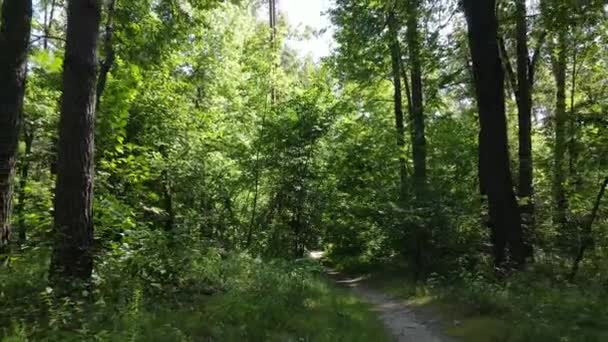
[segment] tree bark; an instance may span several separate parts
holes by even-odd
[[[498,25],[495,10],[495,0],[462,0],[468,25],[468,34],[473,66],[473,70],[480,121],[480,169],[482,173],[483,187],[487,192],[492,229],[493,254],[496,267],[503,267],[509,261],[516,267],[522,267],[525,262],[520,214],[513,189],[513,183],[511,177],[508,147],[504,91],[504,74],[500,57],[497,35]]]
[[[424,201],[426,190],[426,147],[425,126],[423,100],[422,70],[420,54],[420,39],[418,29],[418,12],[419,0],[409,0],[407,23],[407,41],[409,54],[411,86],[411,103],[410,120],[412,124],[410,129],[412,146],[414,172],[413,176],[414,180],[414,189],[416,197],[419,201]]]
[[[68,284],[71,280],[89,281],[93,266],[93,227],[92,212],[94,167],[94,131],[96,96],[97,66],[97,45],[101,12],[101,0],[72,0],[68,3],[67,20],[67,38],[63,76],[63,97],[59,127],[58,160],[54,207],[55,243],[51,261],[50,276],[55,284]]]
[[[532,125],[531,121],[532,113],[532,86],[533,82],[530,78],[534,73],[529,71],[532,68],[529,56],[529,52],[527,32],[527,12],[525,0],[516,0],[516,6],[517,82],[516,99],[518,110],[518,125],[519,155],[519,185],[518,189],[519,197],[522,202],[521,208],[522,220],[525,238],[524,240],[526,257],[533,257],[532,233],[534,221],[533,180],[533,163],[531,133]]]
[[[31,29],[32,11],[32,0],[4,0],[2,4],[2,14],[0,26],[0,250],[9,243],[10,235],[10,224],[11,202],[17,154],[26,78],[28,49]]]
[[[399,200],[401,204],[405,203],[407,192],[407,173],[406,160],[404,155],[405,145],[405,131],[402,104],[402,88],[400,75],[402,66],[401,63],[401,54],[400,45],[398,39],[398,35],[397,24],[394,12],[391,10],[388,15],[389,37],[390,41],[389,46],[391,54],[392,68],[392,74],[394,89],[394,96],[393,94],[395,119],[397,138],[397,144],[399,156],[399,163],[400,185]]]

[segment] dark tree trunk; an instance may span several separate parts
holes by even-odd
[[[27,70],[27,64],[28,48],[31,28],[32,10],[32,0],[5,0],[2,4],[2,16],[0,26],[0,250],[8,243],[10,236],[10,224],[11,202],[13,190],[13,182],[21,120]]]
[[[25,154],[21,160],[21,164],[19,180],[19,184],[18,201],[16,209],[16,214],[18,218],[19,236],[19,243],[25,243],[26,239],[27,228],[25,222],[25,210],[26,190],[29,174],[31,152],[34,139],[34,131],[32,128],[28,129],[26,124],[24,130]]]
[[[411,83],[411,104],[410,109],[412,152],[414,170],[413,174],[414,182],[414,190],[418,200],[424,200],[426,191],[426,147],[425,126],[423,100],[422,70],[420,54],[420,39],[418,31],[418,6],[419,0],[409,0],[408,16],[407,21],[407,41],[409,54]]]
[[[392,62],[392,74],[394,89],[394,108],[397,139],[397,143],[399,158],[400,190],[399,195],[399,199],[402,204],[405,202],[407,194],[407,175],[406,160],[404,155],[405,149],[405,131],[402,104],[401,67],[401,55],[400,46],[398,38],[397,22],[393,11],[388,14],[388,20],[391,58]]]
[[[517,83],[516,98],[518,110],[518,120],[519,128],[518,132],[519,146],[519,185],[518,189],[519,197],[522,202],[521,210],[524,233],[526,238],[524,240],[526,257],[533,257],[533,250],[531,240],[534,221],[533,182],[533,166],[531,133],[532,99],[531,88],[534,81],[529,78],[534,73],[529,71],[532,67],[529,54],[527,31],[527,22],[526,17],[527,13],[525,0],[516,0],[516,30],[517,52]]]
[[[97,45],[100,20],[101,0],[68,0],[67,37],[63,77],[63,97],[59,127],[58,159],[54,217],[55,227],[55,243],[51,263],[50,275],[55,284],[65,284],[71,280],[89,281],[93,266],[93,229],[92,210],[94,171],[94,131],[96,96],[97,66]]]
[[[508,260],[508,255],[514,267],[522,267],[525,262],[520,214],[513,189],[513,183],[511,177],[508,147],[504,92],[504,74],[500,57],[497,35],[498,25],[495,10],[495,0],[462,0],[468,25],[468,32],[479,113],[481,130],[480,139],[480,157],[483,185],[487,193],[492,230],[493,253],[496,267],[503,267]]]
[[[566,136],[567,132],[566,92],[567,44],[566,39],[566,32],[562,29],[558,34],[557,55],[552,58],[553,70],[556,86],[556,99],[554,119],[554,148],[553,163],[554,161],[553,180],[554,223],[558,225],[561,231],[565,232],[567,225],[567,201],[564,183],[566,178],[565,157],[567,146]]]

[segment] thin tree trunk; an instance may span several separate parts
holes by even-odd
[[[163,204],[166,214],[165,227],[165,231],[172,232],[174,227],[175,221],[175,214],[173,202],[172,189],[168,171],[164,170],[162,177],[162,192]]]
[[[490,216],[492,224],[492,236],[494,260],[497,267],[503,267],[508,260],[508,255],[514,267],[522,267],[525,262],[520,214],[513,189],[513,183],[511,178],[507,134],[504,91],[504,74],[500,57],[497,35],[498,25],[495,10],[495,0],[463,0],[464,9],[468,24],[469,43],[473,62],[473,70],[480,120],[481,131],[480,144],[480,158],[483,186],[487,192]]]
[[[16,209],[16,214],[18,218],[19,234],[19,243],[22,244],[26,241],[27,228],[25,222],[25,210],[26,188],[28,180],[30,164],[31,152],[34,139],[34,133],[33,129],[28,130],[26,125],[24,130],[25,154],[21,161],[21,165],[19,181],[18,203]]]
[[[99,74],[97,83],[96,98],[96,111],[99,111],[101,100],[101,98],[106,86],[108,74],[113,66],[115,59],[115,51],[113,46],[114,26],[113,24],[116,0],[111,0],[108,2],[107,13],[107,17],[103,42],[104,60],[100,63]]]
[[[583,222],[584,226],[582,227],[583,233],[583,237],[580,244],[578,252],[573,263],[571,271],[568,278],[572,281],[575,277],[578,271],[580,264],[584,257],[584,254],[587,248],[591,245],[593,240],[592,231],[593,224],[597,216],[601,202],[608,184],[608,177],[606,177],[600,186],[600,190],[598,194],[590,215],[586,222]]]
[[[94,170],[94,131],[96,96],[97,66],[97,46],[101,16],[101,1],[97,0],[80,1],[72,0],[68,2],[67,21],[67,38],[63,77],[63,97],[59,127],[58,160],[54,210],[55,243],[50,266],[50,276],[55,285],[68,285],[71,280],[78,280],[86,282],[90,279],[93,267],[93,222],[92,213]]]
[[[577,172],[578,152],[577,143],[576,139],[578,130],[577,125],[577,116],[575,112],[576,81],[578,69],[578,61],[576,49],[573,49],[573,63],[570,90],[570,100],[569,109],[567,141],[568,147],[568,154],[569,174],[572,178],[574,186],[575,186],[574,191],[580,190],[580,187],[583,182],[582,172]]]
[[[277,0],[269,0],[269,24],[271,31],[271,36],[270,40],[272,53],[271,76],[271,102],[272,104],[276,103],[277,97],[277,93],[276,89],[274,85],[274,75],[275,71],[278,66],[275,59],[276,46],[277,26],[277,11],[276,4]]]
[[[556,86],[556,99],[554,121],[554,133],[553,178],[553,191],[554,213],[553,218],[554,224],[558,225],[561,231],[564,232],[567,226],[567,207],[568,207],[564,184],[566,179],[565,157],[567,146],[567,142],[566,138],[567,130],[566,93],[567,43],[566,32],[562,29],[558,35],[557,56],[552,57],[553,70]]]
[[[46,11],[46,6],[45,9],[45,18],[44,29],[43,46],[44,50],[48,50],[48,41],[51,34],[50,32],[52,25],[52,24],[54,17],[54,13],[56,2],[56,0],[52,0],[50,4],[50,7],[48,17]]]
[[[251,216],[246,238],[246,247],[249,248],[251,246],[253,235],[255,229],[259,194],[259,183],[261,175],[259,162],[260,154],[260,146],[256,147],[254,170],[254,193]],[[277,15],[276,6],[276,0],[269,0],[269,26],[271,30],[270,45],[272,51],[274,52],[276,48],[276,19]],[[270,79],[270,103],[271,109],[275,105],[277,98],[276,90],[274,86],[274,73],[276,66],[273,59],[271,62],[271,72],[272,76]],[[266,116],[266,112],[264,112],[262,118],[260,134],[260,140],[264,136]]]
[[[27,60],[32,18],[32,0],[5,0],[2,4],[2,14],[0,26],[0,250],[9,243],[10,235],[10,224],[11,202],[20,128],[27,70]]]
[[[527,22],[526,17],[527,13],[525,0],[516,0],[516,30],[517,52],[517,85],[516,96],[518,111],[518,120],[519,128],[518,132],[519,148],[519,188],[518,186],[519,197],[522,202],[521,210],[524,233],[525,253],[528,258],[533,257],[533,246],[531,242],[534,222],[533,179],[533,163],[531,133],[532,125],[531,121],[532,113],[532,87],[533,81],[528,78],[534,74],[530,72],[531,65],[529,54],[527,31]]]
[[[390,40],[390,46],[392,65],[392,74],[394,89],[394,108],[397,139],[397,144],[399,156],[399,163],[400,185],[399,200],[401,204],[405,203],[407,192],[407,175],[406,160],[404,155],[405,145],[405,131],[402,105],[401,68],[401,56],[400,45],[398,40],[397,25],[395,15],[391,9],[388,16],[388,21]]]
[[[426,190],[426,147],[425,126],[423,100],[422,70],[420,54],[420,39],[418,31],[418,12],[419,0],[409,0],[409,4],[407,22],[407,40],[410,64],[411,90],[411,104],[410,119],[412,124],[410,129],[412,145],[412,152],[414,171],[413,175],[414,181],[414,189],[417,199],[424,201]]]

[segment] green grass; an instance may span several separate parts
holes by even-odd
[[[261,303],[240,302],[233,307],[226,308],[226,303],[232,303],[231,299],[220,297],[215,298],[207,310],[209,314],[225,324],[215,333],[209,332],[225,341],[241,341],[247,336],[250,340],[263,341],[381,341],[389,341],[381,323],[375,315],[369,310],[369,306],[342,289],[336,288],[320,278],[313,280],[314,293],[303,298],[301,306],[287,307],[278,307]],[[239,306],[254,305],[248,310],[240,310]],[[261,300],[273,300],[271,298]]]
[[[316,263],[306,261],[264,260],[243,255],[221,255],[212,249],[201,251],[183,246],[178,249],[164,249],[162,243],[155,245],[151,244],[140,250],[117,251],[97,263],[95,289],[88,297],[69,300],[57,297],[47,286],[48,250],[29,251],[13,260],[10,269],[0,269],[0,304],[3,314],[0,318],[0,342],[38,341],[296,341],[389,341],[382,324],[368,306],[345,290],[336,287],[325,279]]]

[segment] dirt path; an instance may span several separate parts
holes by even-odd
[[[402,300],[392,298],[382,293],[367,287],[364,283],[365,277],[359,277],[353,278],[345,276],[328,268],[327,273],[338,285],[349,288],[360,297],[373,306],[372,310],[378,313],[386,328],[397,342],[453,342],[453,340],[442,335],[439,330],[438,320],[430,319],[408,307]]]
[[[443,336],[439,328],[439,323],[437,319],[428,318],[429,315],[416,312],[401,300],[393,298],[366,286],[364,282],[367,277],[349,277],[331,269],[327,269],[326,272],[339,286],[346,287],[350,289],[365,301],[373,305],[372,310],[378,313],[384,324],[388,332],[393,336],[395,341],[400,342],[454,342],[453,339]],[[323,257],[323,252],[309,252],[308,258],[318,260]]]

